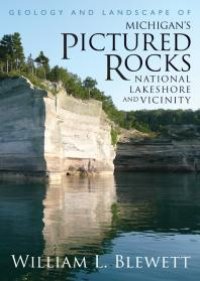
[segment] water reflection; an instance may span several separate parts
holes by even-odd
[[[122,174],[124,173],[116,175],[119,217],[117,228],[121,231],[144,231],[167,232],[194,233],[200,233],[200,175],[190,174],[169,174],[161,173],[157,174],[147,173]]]
[[[63,181],[61,185],[57,185],[53,184],[48,186],[46,196],[43,202],[44,208],[44,215],[43,220],[44,224],[43,235],[45,242],[44,254],[48,256],[52,255],[61,256],[70,253],[70,254],[75,253],[76,254],[81,253],[89,247],[93,247],[92,251],[98,251],[98,249],[104,239],[109,232],[112,222],[112,207],[116,200],[116,191],[114,177],[110,175],[102,177],[70,177]]]
[[[0,183],[0,247],[1,279],[5,281],[10,280],[14,281],[31,280],[35,281],[44,280],[52,281],[73,280],[118,280],[162,280],[189,280],[196,281],[199,274],[199,259],[198,246],[200,242],[200,196],[200,176],[192,174],[175,174],[121,173],[114,176],[84,178],[76,177],[66,177],[60,185],[52,184],[46,186],[42,184],[6,184]],[[193,263],[187,277],[184,271],[177,271],[177,275],[173,272],[159,270],[155,272],[142,270],[133,273],[126,270],[119,271],[112,266],[106,271],[99,271],[95,269],[94,254],[100,254],[106,264],[113,265],[113,258],[114,254],[130,255],[137,254],[142,256],[163,255],[192,255]],[[45,258],[46,256],[59,257],[67,256],[71,259],[75,255],[88,257],[89,268],[80,270],[76,269],[32,269],[28,268],[15,270],[10,259],[11,253],[20,254],[28,254]]]

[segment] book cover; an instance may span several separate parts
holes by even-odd
[[[0,281],[47,281],[81,280],[96,281],[100,280],[175,281],[198,280],[200,273],[200,183],[200,133],[199,62],[199,18],[197,1],[168,1],[148,0],[103,1],[99,2],[74,0],[14,1],[8,0],[1,4],[0,61]]]

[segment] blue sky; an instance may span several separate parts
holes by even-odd
[[[175,0],[162,1],[160,0],[126,0],[122,1],[114,0],[107,1],[75,0],[56,0],[39,0],[32,1],[18,0],[9,0],[2,2],[0,11],[1,21],[1,27],[0,36],[7,33],[20,32],[21,34],[26,55],[32,53],[34,58],[42,49],[49,58],[52,66],[56,64],[67,68],[68,70],[77,74],[83,79],[87,76],[91,76],[97,80],[99,88],[103,90],[107,95],[111,95],[115,104],[118,108],[127,110],[161,108],[189,108],[196,109],[200,107],[200,81],[199,77],[200,67],[200,56],[199,52],[200,48],[200,23],[199,10],[200,6],[196,0],[185,1]],[[99,32],[104,33],[112,32],[119,33],[127,32],[124,25],[128,22],[143,21],[190,21],[193,27],[189,33],[192,40],[192,44],[190,49],[192,64],[190,73],[191,83],[191,103],[188,105],[173,105],[165,106],[160,104],[156,105],[143,104],[139,103],[123,103],[123,96],[132,96],[129,92],[131,81],[125,82],[116,76],[114,81],[105,81],[106,75],[106,58],[103,53],[94,52],[90,50],[83,52],[77,47],[70,52],[71,59],[67,61],[62,61],[62,32],[75,33],[79,34],[84,33],[90,34]],[[110,15],[102,15],[102,9],[106,14],[112,9],[115,13],[117,9],[128,10],[145,10],[149,11],[170,10],[170,15],[145,16],[139,15],[124,16]],[[83,16],[78,15],[74,16],[70,15],[72,10],[76,10],[77,14],[80,9],[88,11],[93,10],[95,14],[91,16],[87,15]],[[39,14],[41,10],[46,10],[48,15],[44,16],[40,15],[33,15],[34,11]],[[55,10],[57,15],[49,15],[50,10]],[[178,10],[183,10],[185,15],[177,15]],[[127,55],[123,50],[118,51],[123,56]],[[137,74],[147,75],[146,71],[144,70]],[[13,10],[15,15],[9,15],[9,10]],[[30,11],[31,15],[25,15],[25,10]],[[57,10],[63,10],[63,14],[60,16]],[[191,10],[191,14],[187,15],[187,10]],[[155,31],[156,37],[160,31]],[[142,56],[145,54],[140,52]]]

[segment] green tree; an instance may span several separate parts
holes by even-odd
[[[48,73],[49,73],[50,69],[49,64],[49,58],[44,55],[43,51],[40,51],[39,56],[35,58],[35,62],[36,62],[38,66],[37,73],[40,78],[46,78]]]
[[[1,71],[4,71],[8,73],[8,72],[14,70],[18,70],[22,65],[23,67],[25,56],[24,58],[23,46],[22,46],[20,34],[16,32],[17,33],[12,34],[8,34],[4,35],[0,42],[0,53],[1,67]]]
[[[24,64],[25,59],[23,47],[21,41],[20,33],[16,32],[12,35],[12,54],[13,64],[13,68],[17,70],[21,68]]]
[[[56,65],[56,66],[51,69],[47,76],[47,78],[51,81],[55,82],[59,82],[59,81],[63,82],[64,85],[66,81],[67,83],[68,78],[68,74],[66,70],[63,68]]]
[[[13,52],[12,35],[5,34],[7,35],[4,35],[0,42],[0,58],[4,65],[3,70],[4,71],[7,73],[11,70],[12,70]]]
[[[92,96],[92,91],[95,90],[96,84],[97,86],[97,81],[90,77],[85,77],[87,78],[83,81],[82,85],[83,83],[83,87],[85,87],[87,89],[89,98]]]

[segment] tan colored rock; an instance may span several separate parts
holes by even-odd
[[[101,102],[92,100],[86,101],[79,100],[67,95],[60,85],[58,93],[54,95],[49,91],[39,89],[35,87],[26,79],[22,77],[15,79],[6,79],[0,82],[0,171],[6,171],[28,173],[36,173],[50,174],[54,173],[95,172],[114,172],[113,160],[116,154],[111,144],[110,125],[103,111]]]

